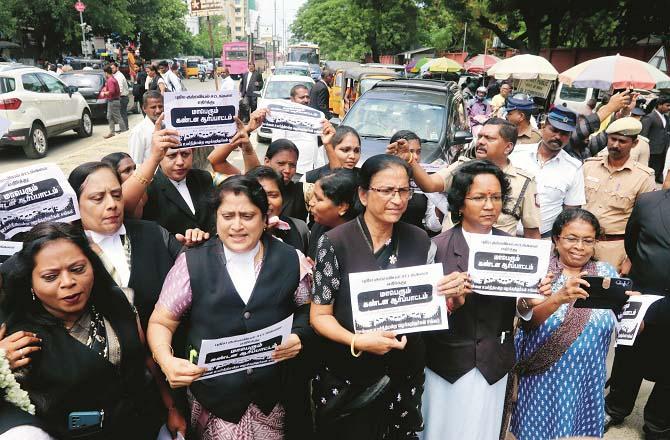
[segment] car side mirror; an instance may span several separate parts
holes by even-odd
[[[70,96],[76,92],[78,91],[78,87],[76,86],[66,86],[66,91]]]
[[[329,120],[329,121],[334,127],[338,127],[341,123],[341,122],[340,118],[336,117],[334,117]]]
[[[452,144],[456,145],[460,145],[469,144],[473,139],[473,135],[468,131],[463,130],[459,130],[454,133]]]

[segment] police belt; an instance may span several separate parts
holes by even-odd
[[[597,239],[600,241],[617,241],[624,240],[625,236],[625,234],[603,234]]]

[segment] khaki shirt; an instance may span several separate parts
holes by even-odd
[[[520,220],[525,229],[539,228],[541,223],[539,206],[536,201],[537,190],[535,180],[531,173],[515,167],[509,163],[503,170],[511,185],[511,192],[502,212],[494,226],[514,236],[516,235],[518,221]],[[454,173],[457,168],[471,159],[461,156],[458,161],[436,172],[444,179],[444,187],[445,193],[451,186]],[[453,226],[449,215],[445,215],[442,231],[447,230]],[[519,201],[519,197],[526,186],[523,198]]]
[[[620,168],[616,169],[611,168],[608,162],[608,156],[590,158],[586,160],[583,167],[585,187],[586,203],[584,208],[594,214],[599,221],[603,233],[613,235],[624,234],[626,225],[636,200],[640,194],[655,190],[654,170],[630,159]]]
[[[535,144],[539,143],[542,139],[541,133],[536,129],[529,125],[525,131],[518,133],[517,144]]]

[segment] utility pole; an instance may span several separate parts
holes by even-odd
[[[467,29],[467,22],[465,22],[464,34],[463,41],[463,48],[462,52],[465,53],[466,47]]]
[[[282,36],[283,52],[285,56],[286,54],[287,49],[286,32],[286,26],[285,19],[286,21],[285,8],[285,0],[282,0]]]
[[[213,70],[212,74],[214,78],[215,82],[215,88],[218,92],[219,88],[217,66],[214,49],[212,29],[211,21],[209,15],[207,15],[207,21],[209,37],[211,56],[212,56]]]
[[[274,19],[272,33],[272,41],[273,61],[273,65],[277,66],[276,57],[277,50],[276,45],[276,39],[277,17],[277,7],[276,0],[274,0]]]

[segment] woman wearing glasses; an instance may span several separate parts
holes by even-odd
[[[589,296],[583,288],[589,284],[581,278],[586,275],[616,277],[616,270],[609,263],[594,261],[594,248],[601,229],[593,213],[582,209],[569,209],[563,211],[553,224],[552,235],[556,253],[551,258],[549,270],[554,278],[549,299],[535,308],[532,319],[520,328],[515,343],[520,372],[518,398],[511,422],[511,430],[518,440],[558,438],[573,436],[602,437],[604,421],[604,392],[606,376],[606,359],[615,320],[612,310],[573,308],[575,300]]]
[[[499,438],[508,375],[514,364],[513,328],[515,315],[527,320],[532,314],[532,308],[538,300],[482,295],[473,292],[468,270],[469,243],[475,234],[509,235],[494,227],[510,189],[510,185],[502,170],[488,160],[473,160],[462,165],[455,173],[448,194],[448,200],[454,227],[435,237],[432,241],[438,246],[434,261],[441,262],[446,276],[438,284],[439,293],[446,296],[450,313],[448,330],[431,332],[424,335],[426,346],[426,376],[422,407],[425,426],[422,438],[426,440],[451,439],[487,440]],[[549,279],[545,279],[539,286],[540,293],[548,294],[550,286]]]
[[[365,211],[355,219],[336,227],[322,235],[317,246],[313,298],[310,320],[316,332],[325,337],[324,364],[313,382],[313,397],[317,411],[317,428],[322,439],[417,439],[416,432],[421,429],[420,402],[423,384],[424,348],[421,337],[416,334],[400,336],[393,332],[353,333],[349,278],[349,273],[381,270],[427,264],[431,247],[430,240],[424,231],[416,227],[399,221],[412,194],[409,184],[411,172],[406,162],[394,156],[376,155],[366,160],[360,171],[358,195]]]

